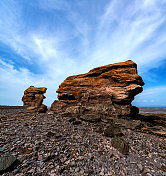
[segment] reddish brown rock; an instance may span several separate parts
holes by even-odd
[[[130,117],[133,113],[133,109],[131,103],[136,95],[141,92],[142,92],[144,83],[141,77],[137,73],[137,65],[133,61],[129,60],[128,61],[99,67],[92,69],[88,73],[69,77],[60,85],[58,91],[57,89],[58,97],[59,101],[56,100],[52,103],[51,108],[52,111],[61,111],[68,115],[75,116],[82,119],[91,121],[90,120],[94,121],[94,119],[107,119],[123,117]]]
[[[29,88],[24,91],[24,96],[22,97],[23,105],[24,106],[28,107],[30,109],[40,109],[40,107],[42,108],[41,106],[44,98],[46,97],[43,94],[46,92],[47,88],[43,87],[38,87],[30,86]],[[46,109],[45,106],[44,108]]]
[[[39,107],[38,112],[40,113],[44,113],[48,111],[46,110],[48,110],[46,105],[43,104]]]

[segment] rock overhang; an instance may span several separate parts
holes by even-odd
[[[87,73],[78,75],[70,76],[65,79],[63,83],[61,83],[57,91],[59,101],[56,100],[51,106],[51,110],[54,111],[60,110],[69,115],[75,115],[72,112],[73,108],[78,110],[74,110],[78,117],[85,115],[92,116],[96,115],[97,116],[101,116],[101,118],[120,117],[130,116],[132,114],[132,107],[131,103],[133,100],[135,95],[142,92],[144,83],[142,79],[138,74],[137,69],[137,64],[130,60],[129,61],[112,64],[107,65],[95,68],[91,70]]]

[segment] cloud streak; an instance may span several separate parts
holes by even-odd
[[[121,1],[111,1],[111,3],[107,6],[104,14],[101,18],[101,20],[96,38],[96,47],[93,53],[93,57],[95,61],[100,60],[103,62],[108,63],[110,60],[117,61],[120,59],[123,60],[127,58],[133,58],[140,66],[145,65],[147,69],[150,63],[156,60],[156,56],[158,60],[163,59],[162,57],[165,52],[163,47],[160,46],[165,45],[166,39],[164,36],[164,33],[156,33],[156,30],[159,30],[165,23],[165,16],[159,8],[162,7],[153,6],[153,3],[149,3],[148,0],[145,6],[144,1],[131,1],[133,2],[126,5]]]

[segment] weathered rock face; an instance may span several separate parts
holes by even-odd
[[[22,100],[24,104],[23,106],[24,106],[34,109],[39,109],[41,107],[43,100],[46,97],[43,94],[46,92],[47,88],[43,87],[38,87],[30,86],[29,88],[24,91],[24,97],[23,95]]]
[[[43,104],[39,107],[38,112],[43,113],[47,112],[47,110],[48,110],[46,105]]]
[[[99,67],[91,70],[88,73],[69,77],[60,85],[58,91],[57,89],[58,97],[59,101],[56,100],[52,103],[51,108],[52,111],[58,111],[62,110],[66,114],[80,118],[86,120],[90,120],[95,121],[96,119],[100,120],[101,119],[106,119],[124,117],[129,117],[133,114],[132,110],[137,108],[132,108],[131,102],[138,93],[142,92],[144,83],[141,77],[137,73],[137,65],[133,61],[129,60],[128,61]]]

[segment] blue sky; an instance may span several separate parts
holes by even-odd
[[[22,105],[21,99],[23,95],[23,91],[31,85],[38,86],[44,86],[48,88],[44,102],[48,107],[57,97],[56,91],[59,85],[67,76],[84,73],[95,67],[131,59],[138,64],[138,73],[142,76],[145,83],[144,91],[135,98],[133,104],[139,106],[166,106],[166,11],[166,0],[84,0],[0,0],[0,105]]]

